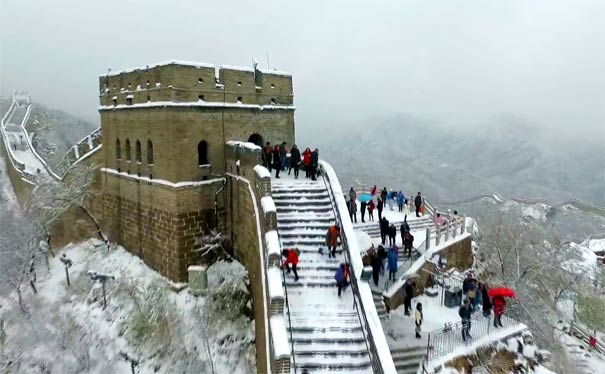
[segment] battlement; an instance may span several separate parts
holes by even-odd
[[[182,61],[169,61],[162,63],[124,70],[119,72],[109,72],[99,77],[99,94],[101,110],[115,108],[121,109],[127,106],[135,106],[174,103],[198,103],[203,106],[207,103],[227,103],[234,107],[266,106],[275,108],[286,107],[292,109],[293,97],[292,74],[279,71],[263,70],[253,67],[239,67],[222,65],[217,68],[211,64]]]

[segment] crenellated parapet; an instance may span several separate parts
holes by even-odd
[[[152,65],[104,74],[99,77],[99,93],[101,108],[110,108],[114,106],[151,105],[155,103],[219,103],[225,103],[287,108],[293,104],[292,74],[277,71],[222,65],[217,68],[211,64],[182,61],[169,61]]]

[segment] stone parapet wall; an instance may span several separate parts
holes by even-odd
[[[179,282],[187,280],[187,269],[189,265],[198,263],[198,258],[194,250],[200,247],[196,240],[210,228],[216,227],[215,210],[215,200],[218,206],[224,206],[223,194],[219,193],[225,180],[219,178],[203,184],[189,186],[175,187],[121,173],[104,170],[102,177],[103,188],[102,197],[102,214],[101,225],[112,241],[117,242],[144,260],[146,264],[171,280]]]
[[[287,73],[243,67],[220,66],[217,70],[213,65],[207,64],[184,63],[175,61],[158,64],[154,66],[133,69],[119,73],[110,73],[99,76],[99,94],[101,105],[106,106],[113,105],[138,104],[157,101],[188,102],[198,101],[235,103],[240,101],[246,104],[269,105],[273,104],[282,105],[293,105],[293,91],[292,76]]]

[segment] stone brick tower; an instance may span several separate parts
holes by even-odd
[[[288,73],[239,67],[221,66],[217,69],[212,65],[187,62],[172,61],[164,63],[99,76],[101,113],[103,164],[101,169],[102,191],[102,227],[114,241],[121,244],[141,257],[150,266],[176,282],[186,280],[188,266],[192,261],[196,240],[206,229],[217,225],[217,214],[225,211],[227,203],[223,190],[226,164],[225,143],[231,140],[248,141],[261,145],[266,141],[293,144],[295,135],[292,78]]]

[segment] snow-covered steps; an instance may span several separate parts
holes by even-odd
[[[379,318],[382,319],[388,318],[388,314],[382,293],[373,289],[371,291],[374,302]]]
[[[300,251],[298,267],[299,280],[295,282],[293,274],[286,275],[285,284],[288,295],[294,362],[296,372],[321,373],[372,373],[371,364],[359,317],[353,305],[353,297],[349,288],[345,289],[339,299],[334,275],[343,259],[341,246],[337,251],[337,259],[328,258],[325,236],[327,229],[335,223],[335,217],[329,194],[323,182],[304,179],[294,180],[285,176],[280,179],[272,179],[272,196],[276,205],[277,227],[281,243],[284,248],[297,247]]]
[[[422,346],[418,346],[398,348],[392,348],[390,349],[396,369],[398,374],[416,374],[418,370],[422,360],[427,351],[426,346]]]
[[[371,223],[362,223],[360,222],[354,225],[355,230],[362,231],[366,233],[371,237],[376,238],[380,238],[380,228],[379,223],[377,220]],[[413,219],[409,219],[408,222],[411,231],[422,230],[426,229],[428,227],[433,227],[434,223],[428,215],[426,215],[419,218],[414,217]],[[397,227],[398,232],[398,236],[400,236],[400,227],[404,220],[393,220],[389,222],[393,224]]]

